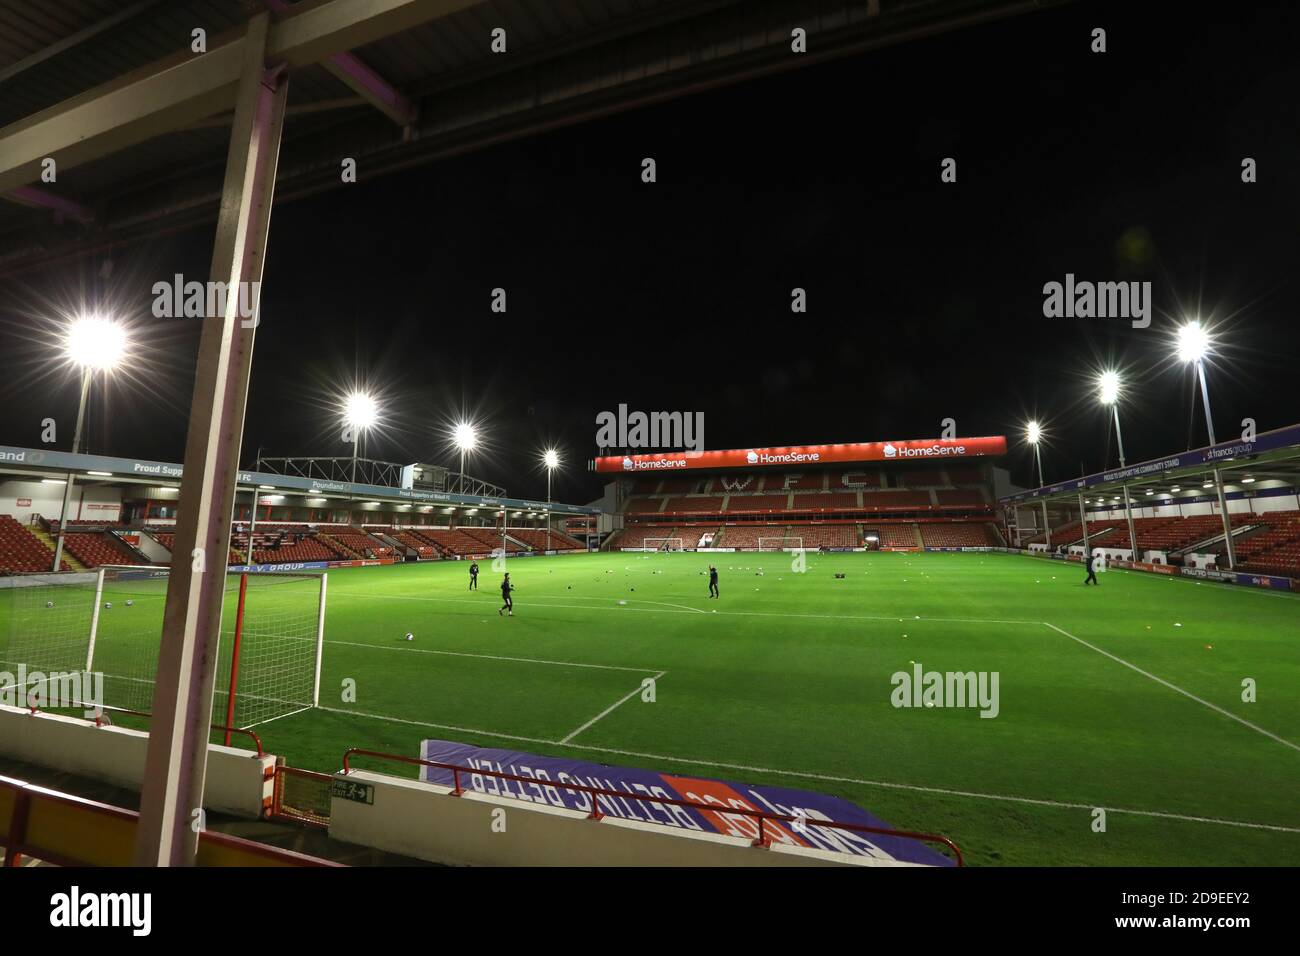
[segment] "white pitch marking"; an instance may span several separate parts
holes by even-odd
[[[654,668],[557,661],[549,660],[442,650],[421,648],[391,647],[379,644],[330,640],[324,640],[325,644],[400,652],[442,655],[547,665],[648,673],[652,672]]]
[[[783,618],[808,618],[836,620],[899,621],[899,615],[878,616],[746,611],[715,611],[720,615],[743,616],[757,616]],[[549,604],[529,601],[529,606],[562,609],[612,610],[621,612],[634,611],[649,613],[695,613],[701,609],[694,609],[690,611],[650,608],[608,606]],[[346,592],[348,597],[445,603],[480,603],[472,599],[458,598],[444,598],[410,595],[386,595]],[[1033,620],[972,619],[959,618],[919,618],[922,622],[937,623],[1002,624],[1039,626],[1044,622]]]
[[[572,739],[608,715],[632,697],[642,691],[642,686],[638,686],[600,713],[573,731],[558,743],[567,746]],[[656,681],[666,675],[667,671],[660,671],[652,677]]]
[[[1080,638],[1049,622],[1041,622],[1046,626],[1090,649],[1127,667],[1139,674],[1176,692],[1210,709],[1294,750],[1300,751],[1300,746],[1250,722],[1217,705],[1203,699],[1182,688]]]

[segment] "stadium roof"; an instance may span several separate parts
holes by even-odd
[[[160,235],[216,219],[227,156],[232,104],[216,80],[196,81],[199,64],[218,66],[222,50],[237,45],[251,17],[269,9],[276,22],[270,47],[293,67],[276,182],[276,201],[298,198],[339,184],[341,157],[354,157],[368,177],[644,104],[1059,3],[1066,0],[625,0],[351,0],[342,6],[337,0],[80,0],[0,0],[0,272],[15,272],[144,237]],[[140,85],[161,75],[168,100],[143,122],[125,107],[108,117],[102,93],[132,85],[130,111],[141,110]],[[86,131],[85,113],[93,104],[107,127],[97,143]],[[37,158],[53,155],[58,161],[56,182],[40,182]],[[807,29],[808,53],[791,54],[791,29]],[[492,53],[489,34],[498,26],[506,31],[507,54]],[[207,54],[188,51],[195,28],[206,30]],[[70,140],[49,135],[61,123]],[[344,14],[329,21],[327,8],[342,8]]]
[[[998,499],[1000,504],[1010,507],[1043,500],[1050,502],[1064,501],[1076,506],[1079,497],[1100,499],[1109,494],[1119,494],[1126,486],[1130,494],[1175,497],[1174,489],[1196,491],[1177,500],[1201,496],[1205,485],[1213,482],[1213,470],[1217,467],[1223,479],[1225,492],[1248,497],[1261,493],[1269,486],[1293,488],[1300,484],[1300,423],[1258,434],[1250,441],[1240,439],[1179,453],[1022,492]]]
[[[493,496],[460,494],[341,481],[323,480],[319,478],[240,470],[236,479],[242,490],[276,492],[301,497],[313,496],[345,502],[370,501],[403,505],[506,509],[579,515],[596,515],[601,511],[594,507]],[[114,485],[135,484],[179,488],[183,470],[180,464],[46,450],[0,446],[0,475],[9,474],[31,479],[59,479],[74,471],[78,484],[95,483]]]

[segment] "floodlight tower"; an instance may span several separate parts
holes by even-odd
[[[560,463],[558,452],[554,449],[547,449],[543,455],[543,463],[547,470],[547,543],[546,550],[551,551],[552,497],[552,479],[553,473]]]
[[[81,369],[81,385],[78,412],[71,451],[73,455],[80,454],[84,418],[91,382],[95,371],[110,372],[119,365],[127,350],[128,342],[125,329],[119,324],[100,316],[86,316],[76,320],[69,325],[64,338],[64,349],[67,359]],[[52,571],[58,572],[62,561],[66,521],[75,474],[71,469],[67,475],[61,509]]]
[[[1040,490],[1045,487],[1040,450],[1040,442],[1042,438],[1042,427],[1037,421],[1030,421],[1026,426],[1026,436],[1034,451],[1040,485]],[[1046,546],[1050,554],[1052,545],[1046,498],[1041,500],[1043,514]]]
[[[348,427],[353,446],[351,480],[355,485],[357,478],[358,456],[359,444],[364,433],[378,422],[378,404],[372,396],[363,392],[352,392],[344,400],[344,422]]]
[[[466,453],[475,449],[478,442],[478,437],[476,429],[473,425],[467,422],[461,422],[454,427],[453,440],[460,453],[460,493],[465,494],[465,461]]]
[[[1118,410],[1118,404],[1122,389],[1121,379],[1117,372],[1111,370],[1102,373],[1098,381],[1100,403],[1111,407],[1116,433],[1118,451],[1121,469],[1126,466]],[[1139,560],[1135,528],[1127,483],[1121,480],[1132,555],[1131,559],[1135,562]]]
[[[1207,427],[1207,434],[1210,447],[1216,444],[1205,370],[1205,357],[1211,353],[1213,342],[1208,332],[1198,320],[1189,320],[1178,329],[1176,353],[1180,361],[1194,364],[1194,373],[1199,381]],[[1232,539],[1231,524],[1226,502],[1220,470],[1216,465],[1212,469],[1224,530],[1229,571],[1235,567],[1235,547]]]

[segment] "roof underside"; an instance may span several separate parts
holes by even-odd
[[[351,51],[361,71],[372,72],[413,111],[402,123],[378,109],[328,65],[314,64],[293,70],[277,180],[277,200],[297,198],[338,184],[339,157],[352,156],[374,175],[670,97],[1064,2],[1060,0],[487,0]],[[216,115],[60,172],[57,184],[33,184],[90,214],[88,223],[45,206],[0,200],[0,273],[39,267],[82,252],[215,220],[228,143],[229,116]],[[241,30],[250,17],[270,8],[277,16],[309,4],[274,0],[0,0],[0,127],[8,125],[189,47],[193,30],[202,27],[209,39]],[[808,53],[791,53],[791,29],[807,30]],[[491,31],[505,29],[508,53],[490,51]]]

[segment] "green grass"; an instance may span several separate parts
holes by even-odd
[[[1300,851],[1300,597],[1114,570],[1086,589],[1079,566],[1017,556],[969,553],[810,555],[806,573],[791,573],[789,555],[604,554],[511,560],[516,615],[499,618],[499,576],[484,560],[481,592],[467,593],[467,564],[451,562],[331,571],[320,707],[256,726],[268,749],[307,769],[336,770],[345,748],[356,746],[414,755],[425,737],[828,792],[853,800],[898,827],[941,832],[958,842],[973,865],[1287,865]],[[915,661],[927,670],[999,673],[1000,713],[985,720],[972,708],[893,708],[891,674],[910,671]],[[722,600],[707,600],[707,560],[720,566]],[[656,674],[656,701],[647,704],[635,690]],[[1093,832],[1094,808],[1107,808],[1105,833]],[[1256,681],[1258,701],[1241,701],[1245,678]],[[345,682],[355,682],[356,702],[341,699]],[[404,775],[406,767],[366,763]]]

